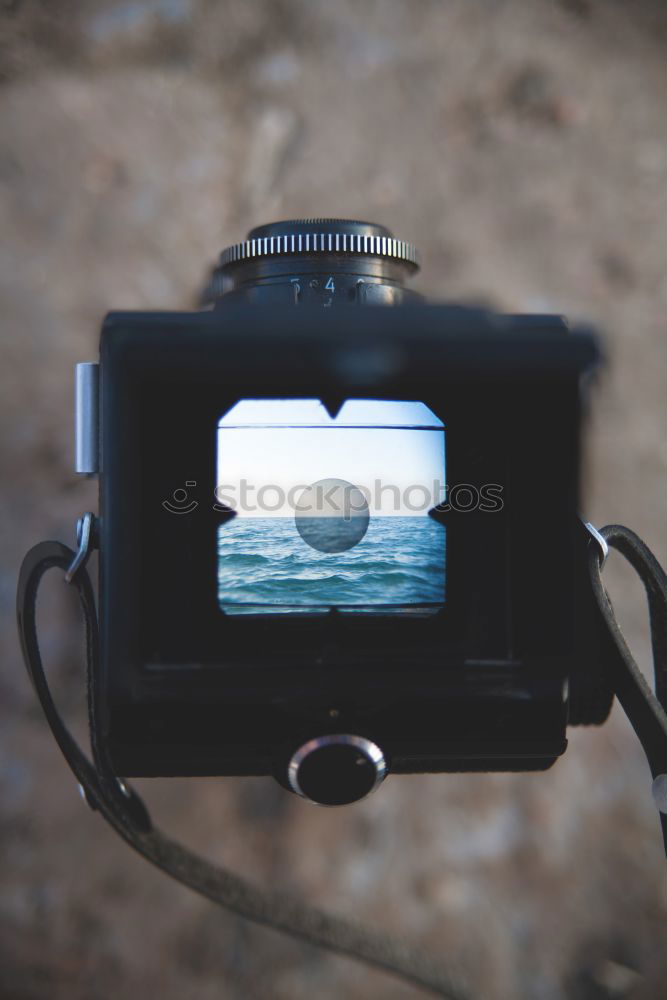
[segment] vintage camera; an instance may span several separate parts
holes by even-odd
[[[584,554],[589,540],[578,511],[582,389],[601,359],[594,335],[551,315],[501,315],[479,309],[421,302],[403,283],[417,268],[415,249],[380,226],[351,220],[307,219],[264,225],[224,252],[207,290],[208,308],[197,312],[111,312],[102,326],[100,362],[77,368],[77,472],[99,475],[99,595],[102,654],[94,721],[118,775],[273,775],[286,787],[319,804],[341,804],[361,798],[390,773],[545,769],[565,750],[567,723],[601,723],[613,698],[602,672],[606,639],[591,600]]]

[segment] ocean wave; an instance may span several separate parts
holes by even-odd
[[[232,552],[228,554],[224,553],[220,554],[225,567],[232,566],[242,567],[246,566],[265,565],[269,564],[271,560],[265,556],[259,554],[245,553],[236,553]]]
[[[445,599],[445,552],[442,526],[428,518],[372,518],[367,536],[358,544],[345,552],[331,553],[316,551],[306,544],[288,519],[239,520],[221,528],[218,538],[218,597],[221,607],[238,605],[321,607],[343,605],[404,605],[437,604]]]
[[[314,591],[321,587],[327,587],[341,585],[348,585],[354,581],[338,575],[332,575],[325,578],[310,579],[306,577],[284,577],[259,580],[252,582],[240,582],[235,589],[244,590],[251,588],[259,592],[265,590],[275,591],[277,582],[281,588],[289,588],[290,592],[295,589],[304,587]]]
[[[357,579],[360,585],[375,584],[382,586],[406,583],[420,582],[424,579],[421,574],[397,570],[383,573],[366,573]]]

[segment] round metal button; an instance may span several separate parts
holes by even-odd
[[[367,738],[349,734],[332,734],[310,740],[298,749],[291,758],[288,767],[288,781],[292,790],[313,803],[329,806],[347,804],[357,801],[367,796],[382,782],[388,770],[385,758],[380,748]]]

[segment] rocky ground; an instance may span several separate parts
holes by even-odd
[[[95,357],[99,320],[108,308],[177,308],[192,305],[216,253],[255,223],[298,215],[341,215],[374,218],[421,246],[425,263],[418,285],[427,294],[517,310],[555,311],[591,320],[605,331],[610,366],[600,384],[588,433],[584,513],[597,523],[620,521],[635,527],[667,563],[665,528],[667,350],[667,9],[657,0],[136,0],[123,2],[5,0],[0,6],[0,179],[2,334],[2,638],[0,776],[0,996],[5,1000],[128,998],[259,1000],[416,997],[418,992],[385,976],[221,914],[137,860],[83,805],[37,710],[19,661],[13,622],[14,581],[23,550],[44,536],[71,539],[76,516],[95,504],[95,485],[72,476],[71,365]],[[390,779],[374,798],[339,812],[315,810],[263,780],[182,780],[139,782],[163,826],[210,855],[256,879],[407,935],[465,969],[474,996],[491,1000],[656,1000],[665,985],[667,882],[646,764],[627,722],[617,708],[604,729],[572,731],[568,754],[545,775],[441,776]],[[75,617],[54,580],[44,600],[45,646],[61,704],[82,736],[86,729]],[[630,640],[648,670],[646,618],[639,584],[612,558],[608,579]]]

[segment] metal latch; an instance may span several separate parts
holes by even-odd
[[[99,363],[76,363],[75,370],[75,473],[85,475],[93,475],[99,472]]]

